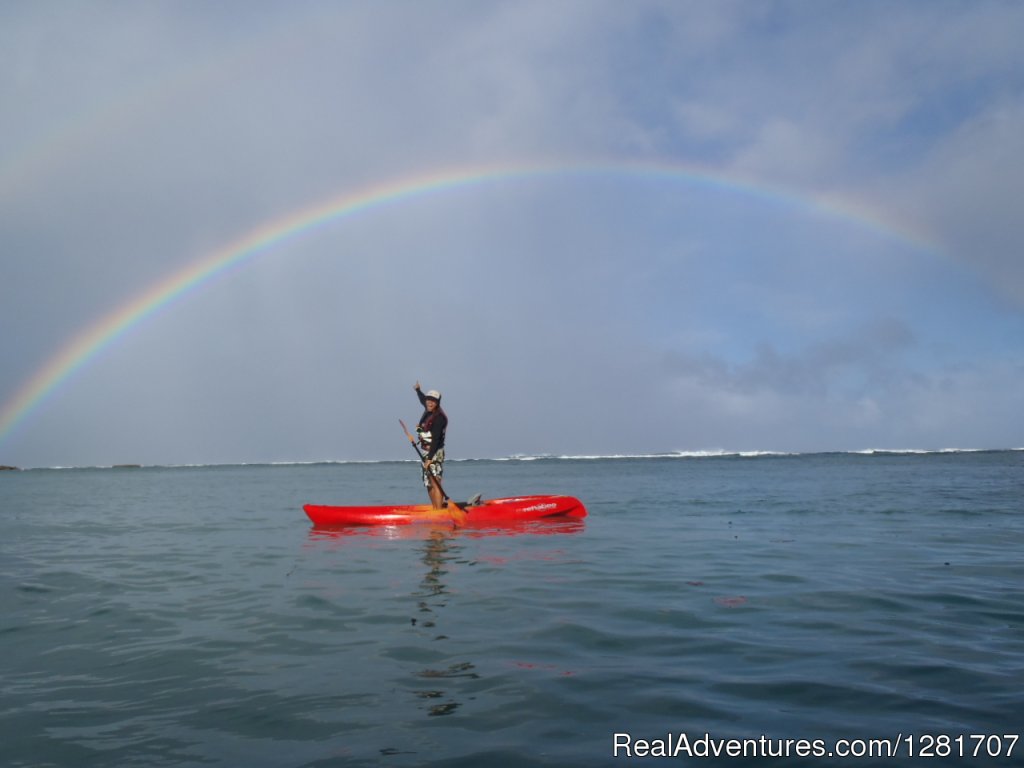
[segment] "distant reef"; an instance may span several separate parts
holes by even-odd
[[[18,467],[2,465],[0,465],[0,471],[15,471],[19,469]]]
[[[142,464],[117,464],[112,466],[115,469],[134,469],[141,468]]]

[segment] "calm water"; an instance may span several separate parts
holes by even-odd
[[[0,758],[6,766],[576,766],[665,763],[613,753],[614,740],[689,738],[851,739],[903,738],[901,760],[791,758],[785,765],[1012,765],[1024,761],[1024,743],[1006,760],[1011,735],[1024,734],[1024,452],[820,456],[450,462],[445,485],[458,496],[564,492],[583,498],[592,515],[583,523],[510,536],[408,529],[402,537],[313,531],[301,510],[302,502],[349,503],[420,500],[415,464],[28,471],[0,473]],[[975,756],[908,759],[906,736],[998,735]]]

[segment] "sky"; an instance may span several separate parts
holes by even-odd
[[[450,458],[698,452],[992,449],[1024,447],[1024,2],[990,0],[779,1],[597,0],[382,2],[153,0],[145,3],[12,0],[0,8],[0,464],[24,467],[411,459],[398,419],[418,419],[415,382],[443,393]]]

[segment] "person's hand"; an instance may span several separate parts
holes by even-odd
[[[419,391],[421,388],[420,382],[417,380],[414,386],[415,391]]]

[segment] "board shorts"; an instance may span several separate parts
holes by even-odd
[[[435,455],[430,466],[429,471],[432,475],[440,480],[443,475],[443,468],[445,457],[444,448],[440,448]],[[423,481],[426,488],[431,488],[433,484],[428,475],[428,470],[423,470],[422,475]]]

